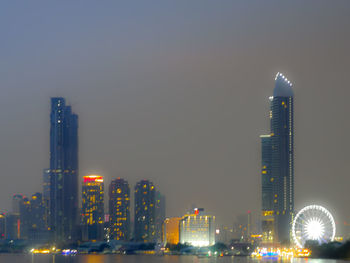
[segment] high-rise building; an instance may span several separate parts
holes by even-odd
[[[29,221],[30,205],[28,198],[24,196],[21,194],[14,194],[12,200],[12,213],[8,214],[7,213],[6,221],[8,225],[8,227],[6,227],[7,231],[7,235],[8,235],[13,239],[17,238],[26,239],[28,238]]]
[[[43,241],[48,239],[48,232],[47,227],[45,223],[45,208],[42,193],[36,193],[31,196],[31,199],[25,198],[23,204],[21,208],[20,216],[21,230],[21,238],[24,239],[39,240]]]
[[[180,221],[179,228],[180,226],[180,243],[187,243],[193,245],[191,246],[196,246],[200,247],[205,246],[210,246],[215,244],[215,216],[209,215],[204,213],[204,208],[195,208],[193,213],[184,215]]]
[[[73,114],[70,106],[66,106],[65,99],[60,97],[51,98],[50,131],[50,221],[50,227],[55,241],[73,240],[76,238],[78,207],[78,116]]]
[[[88,175],[84,176],[82,188],[82,233],[84,241],[93,240],[103,240],[104,218],[104,186],[103,177],[98,175]]]
[[[172,217],[170,218],[166,218],[163,223],[163,237],[162,242],[166,243],[167,244],[178,244],[180,241],[179,226],[181,218],[179,217]]]
[[[10,224],[6,228],[9,232],[9,236],[23,239],[40,240],[48,240],[48,233],[47,228],[45,222],[45,209],[42,194],[40,193],[34,193],[30,199],[20,194],[14,195],[12,200],[13,208],[13,213],[8,214],[7,220],[6,224]]]
[[[156,198],[155,209],[156,207],[155,214],[155,221],[156,241],[161,243],[163,234],[162,233],[162,226],[164,222],[165,218],[165,196],[163,195],[158,191],[156,193]]]
[[[5,239],[20,239],[21,237],[20,232],[21,230],[20,217],[18,213],[7,213],[5,217]]]
[[[6,232],[5,227],[6,220],[5,217],[5,213],[0,213],[0,239],[5,239],[5,230]]]
[[[44,196],[40,193],[36,193],[31,196],[30,204],[31,210],[31,223],[31,227],[32,231],[37,232],[45,231],[46,230],[45,217],[45,207],[43,197]]]
[[[23,206],[23,202],[24,196],[21,194],[14,194],[12,200],[12,212],[15,213],[19,214],[21,209],[22,204]]]
[[[29,234],[31,227],[31,222],[32,220],[31,215],[32,217],[31,211],[31,207],[30,200],[26,197],[24,195],[23,200],[23,201],[20,207],[20,235],[21,239],[27,239],[29,238]]]
[[[135,202],[134,233],[135,241],[150,242],[155,242],[156,237],[155,232],[155,194],[156,190],[152,182],[145,180],[141,180],[136,184],[135,189]]]
[[[275,86],[272,97],[270,97],[270,116],[271,130],[269,136],[262,136],[262,175],[263,179],[262,187],[263,215],[270,216],[273,212],[274,224],[275,240],[283,243],[290,242],[290,236],[291,226],[294,210],[294,145],[293,96],[292,84],[282,73],[277,73],[275,80]],[[273,209],[271,211],[271,201]]]
[[[42,194],[44,209],[44,216],[45,228],[48,229],[49,225],[49,212],[50,206],[49,208],[50,200],[50,169],[44,169],[43,172],[43,196]]]
[[[110,229],[109,233],[110,239],[126,241],[130,240],[130,188],[128,183],[126,180],[119,178],[112,180],[109,189],[109,229]]]

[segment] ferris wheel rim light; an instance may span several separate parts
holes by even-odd
[[[334,218],[328,210],[321,206],[317,205],[309,205],[300,210],[295,217],[292,224],[292,236],[295,243],[298,247],[302,248],[303,246],[298,238],[296,234],[296,226],[298,219],[305,215],[305,211],[306,212],[310,210],[313,211],[317,211],[328,219],[327,225],[330,224],[331,226],[331,231],[329,240],[332,241],[334,240],[336,230]],[[310,219],[302,220],[307,222],[304,226],[304,231],[305,231],[304,235],[307,239],[316,240],[320,242],[326,231],[326,227],[325,223],[321,218],[314,214]],[[301,233],[301,230],[298,229],[298,233]],[[299,221],[298,224],[302,224]]]

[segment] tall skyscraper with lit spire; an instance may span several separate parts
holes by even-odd
[[[76,237],[76,233],[78,209],[78,116],[72,112],[71,107],[66,105],[64,98],[59,97],[51,98],[50,131],[50,198],[49,202],[50,210],[50,221],[49,219],[50,230],[52,231],[54,240],[59,241],[63,241],[74,240]]]
[[[290,241],[290,233],[294,210],[294,131],[293,108],[293,100],[294,94],[292,88],[292,84],[282,73],[277,73],[275,80],[275,86],[272,97],[270,97],[270,123],[271,127],[270,134],[261,136],[262,144],[262,208],[263,216],[273,216],[273,241],[277,241],[285,243]],[[263,229],[264,227],[264,218],[263,220]]]

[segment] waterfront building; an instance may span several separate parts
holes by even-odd
[[[48,229],[46,229],[45,214],[45,206],[43,198],[43,195],[40,193],[36,193],[31,196],[30,204],[31,210],[31,214],[30,218],[31,224],[30,224],[33,231],[38,232],[44,231]]]
[[[219,243],[229,244],[233,239],[233,229],[226,226],[221,225],[220,227],[216,228],[215,233],[215,240],[217,243],[221,242]]]
[[[42,193],[36,193],[31,196],[31,199],[27,199],[23,208],[23,214],[21,211],[21,229],[25,228],[26,235],[21,235],[21,238],[27,238],[31,240],[39,240],[43,241],[48,239],[48,232],[45,220],[45,209],[43,197]]]
[[[5,225],[6,227],[5,222],[6,222],[5,213],[0,213],[0,240],[3,239],[5,239]]]
[[[71,107],[66,105],[64,98],[59,97],[51,98],[50,131],[50,199],[50,216],[49,225],[53,235],[54,240],[59,241],[75,240],[77,236],[76,232],[77,228],[78,202],[78,116],[72,112]]]
[[[8,214],[9,226],[8,230],[10,234],[8,234],[12,237],[16,237],[24,239],[28,239],[28,233],[30,222],[29,223],[30,217],[30,203],[27,197],[26,197],[21,194],[14,194],[12,200],[12,213]],[[18,228],[16,231],[19,233],[15,233],[13,229],[15,224],[17,224]],[[18,219],[18,222],[13,222],[14,218]]]
[[[14,195],[12,200],[13,208],[13,213],[9,214],[9,217],[6,217],[7,221],[8,227],[6,227],[9,236],[14,237],[18,237],[22,239],[27,239],[36,240],[40,239],[47,238],[47,229],[45,225],[45,209],[43,199],[41,193],[34,193],[30,199],[20,194]],[[17,227],[16,232],[14,229]]]
[[[191,245],[200,247],[205,246],[210,246],[215,244],[215,216],[209,215],[204,213],[204,208],[195,208],[193,213],[184,215],[180,221],[179,227],[180,229],[180,243],[187,243]]]
[[[130,188],[128,183],[126,180],[119,178],[112,180],[109,189],[109,238],[116,240],[128,241],[130,238]]]
[[[26,197],[24,195],[23,200],[23,201],[20,207],[20,235],[21,239],[27,239],[29,238],[29,234],[31,227],[31,222],[32,220],[31,215],[32,217],[30,200]]]
[[[141,180],[136,184],[135,189],[135,206],[134,229],[134,235],[135,241],[150,242],[156,242],[155,237],[156,239],[155,232],[155,194],[156,190],[152,182],[145,180]]]
[[[49,216],[50,192],[50,169],[44,169],[43,172],[43,196],[42,194],[44,209],[45,209],[44,213],[45,211],[44,217],[45,215],[44,221],[45,219],[45,228],[48,229],[49,225]]]
[[[5,217],[5,239],[13,240],[15,239],[19,239],[21,238],[20,231],[21,227],[20,222],[20,218],[19,213],[7,213]]]
[[[274,242],[274,237],[275,233],[274,228],[274,201],[273,182],[274,180],[272,176],[272,150],[271,135],[261,135],[261,152],[262,160],[261,167],[262,195],[262,218],[261,223],[262,241],[265,243],[270,243]]]
[[[263,222],[265,213],[266,219],[265,230],[272,229],[272,234],[274,231],[274,241],[283,242],[290,242],[290,236],[291,226],[294,210],[294,136],[293,95],[292,84],[282,73],[277,73],[275,80],[275,86],[272,97],[270,97],[270,118],[271,130],[269,136],[262,136],[262,179]],[[271,224],[271,219],[267,220],[273,213],[273,221]],[[273,205],[271,210],[271,200]],[[270,227],[273,223],[273,228]]]
[[[162,242],[166,244],[178,244],[180,241],[180,237],[179,226],[181,218],[179,217],[170,217],[172,218],[167,218],[164,220],[163,227],[163,237]]]
[[[238,240],[240,241],[238,242],[250,242],[251,229],[252,223],[252,218],[251,211],[247,211],[247,213],[243,214],[239,214],[235,219],[233,224],[232,233],[233,239]]]
[[[83,177],[82,194],[82,237],[83,241],[96,240],[103,240],[104,235],[104,184],[103,177],[98,175],[88,175]]]
[[[161,242],[162,238],[162,226],[165,219],[165,196],[163,195],[158,191],[156,192],[155,213],[155,225],[156,237],[155,237],[157,242]]]

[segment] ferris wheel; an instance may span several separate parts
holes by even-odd
[[[305,207],[296,214],[294,221],[293,219],[292,230],[293,240],[298,247],[303,247],[307,239],[308,240],[314,240],[319,242],[319,244],[329,242],[334,240],[336,230],[335,223],[333,217],[328,210],[321,206],[315,205],[311,205]]]

